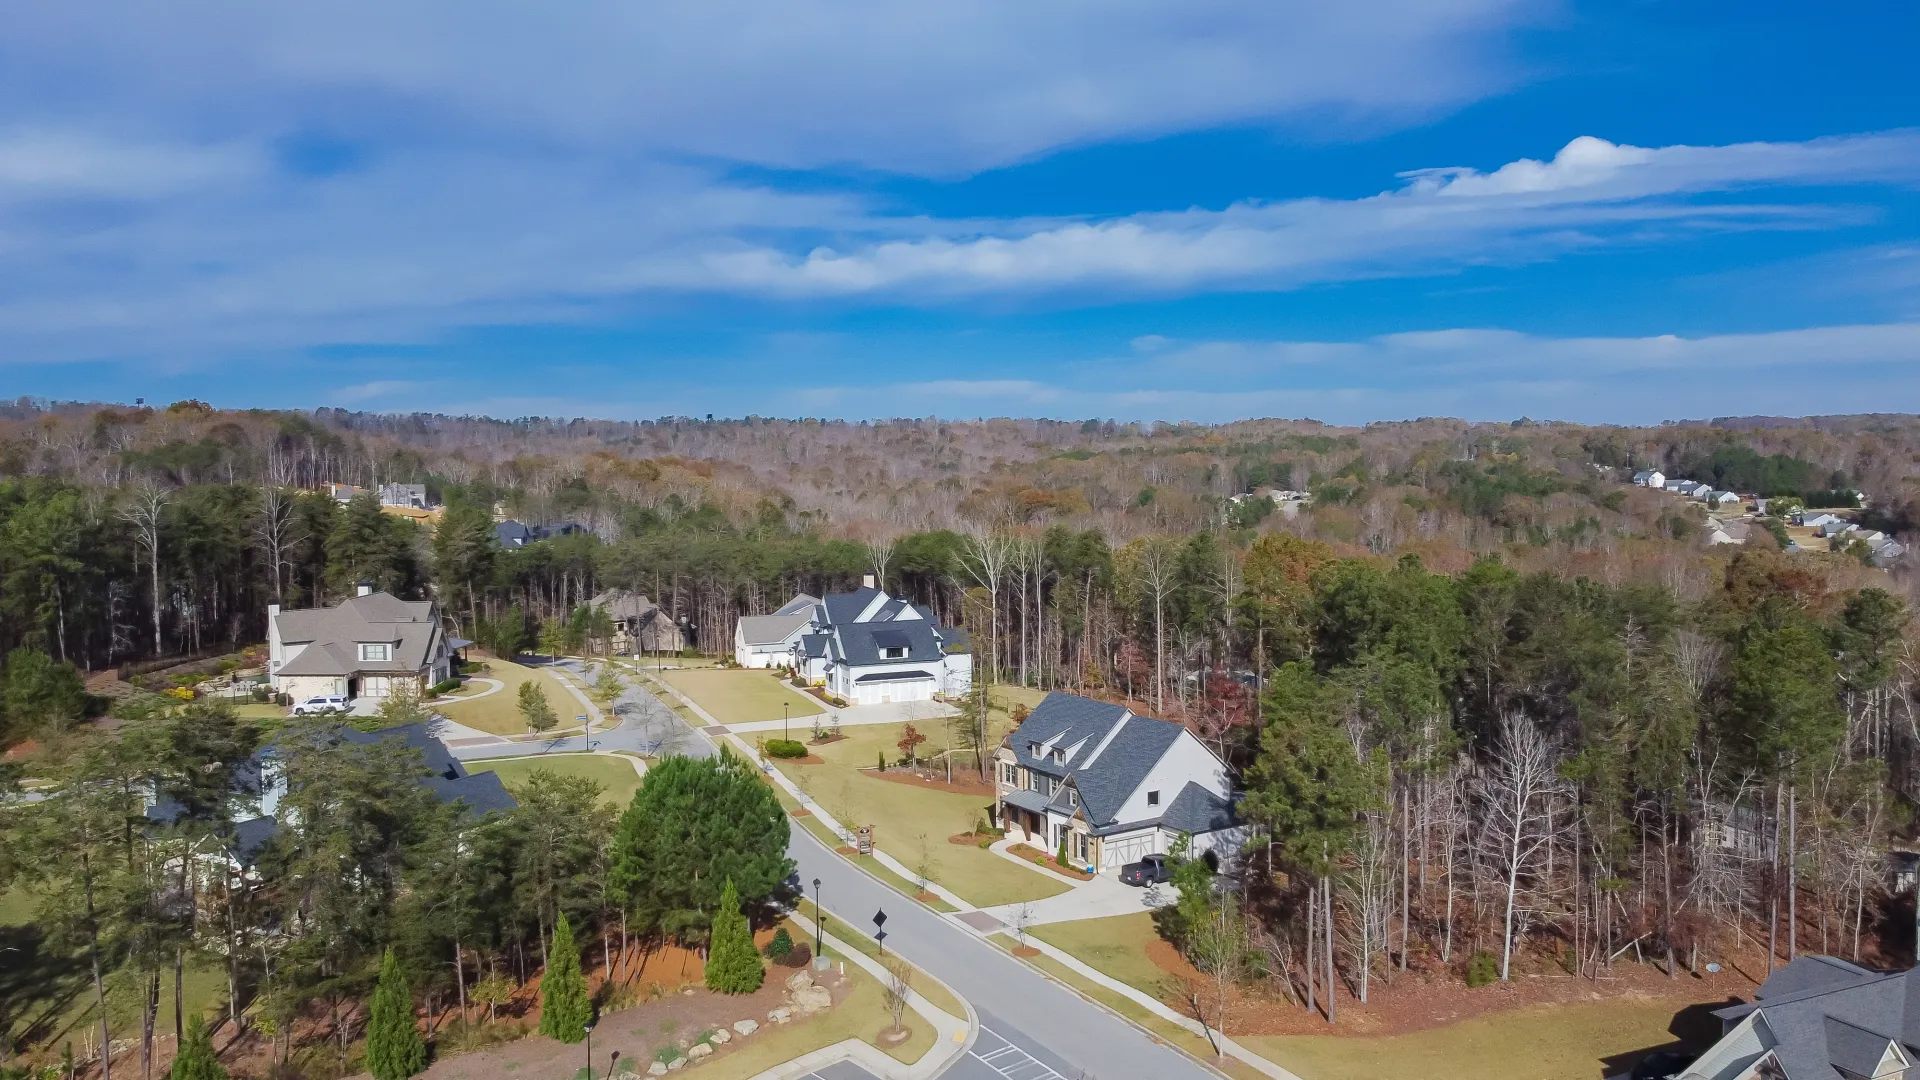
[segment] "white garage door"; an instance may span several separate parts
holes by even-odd
[[[1116,869],[1128,863],[1138,861],[1146,855],[1153,853],[1153,832],[1150,832],[1105,838],[1102,845],[1101,869]]]
[[[874,683],[856,684],[856,701],[861,704],[876,704],[888,702],[926,701],[932,699],[936,682],[931,679],[917,679]]]

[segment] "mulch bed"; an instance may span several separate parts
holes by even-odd
[[[802,817],[811,816],[811,811],[804,807],[799,807],[791,811],[791,816],[797,818]]]
[[[956,771],[954,783],[946,782],[944,770],[937,776],[924,775],[911,769],[901,768],[890,769],[883,772],[868,768],[860,770],[864,775],[905,785],[951,793],[992,798],[996,792],[991,781],[980,779],[976,774]]]
[[[796,758],[770,758],[777,764],[814,765],[826,764],[825,759],[810,753],[804,756]]]
[[[970,832],[953,834],[948,839],[948,843],[963,846],[986,847],[992,842],[1001,838],[1003,834]]]
[[[1059,875],[1081,881],[1090,880],[1095,876],[1070,866],[1062,867],[1056,863],[1053,856],[1026,844],[1014,844],[1007,848],[1009,852],[1023,859]]]
[[[846,740],[847,736],[843,734],[832,734],[820,737],[807,739],[808,744],[818,746],[827,745]]]

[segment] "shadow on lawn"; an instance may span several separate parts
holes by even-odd
[[[0,1013],[0,1034],[8,1039],[12,1046],[0,1045],[0,1051],[15,1050],[47,1041],[57,1034],[56,1026],[87,985],[80,955],[64,953],[56,944],[48,941],[41,926],[30,925],[0,925]]]
[[[1712,1014],[1716,1010],[1742,1003],[1740,998],[1730,997],[1723,1001],[1699,1003],[1687,1006],[1676,1013],[1667,1030],[1674,1038],[1667,1042],[1600,1058],[1600,1078],[1625,1077],[1644,1057],[1657,1052],[1693,1055],[1701,1053],[1713,1045],[1721,1036],[1721,1021]]]

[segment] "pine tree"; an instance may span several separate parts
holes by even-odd
[[[174,1060],[169,1074],[170,1080],[227,1080],[228,1072],[221,1064],[212,1045],[208,1029],[203,1019],[197,1014],[188,1021],[184,1039]]]
[[[591,1020],[591,1004],[586,983],[580,967],[579,954],[570,925],[565,915],[560,914],[550,948],[548,967],[542,982],[542,1015],[539,1032],[564,1043],[578,1043],[586,1037],[586,1026]]]
[[[415,1022],[411,988],[390,947],[384,954],[378,982],[371,1003],[368,1025],[366,1063],[369,1073],[377,1080],[404,1080],[423,1071],[426,1066],[426,1049]]]
[[[730,877],[723,890],[718,911],[713,920],[705,978],[708,987],[718,992],[730,994],[752,993],[761,986],[765,974],[760,957],[752,942],[751,928],[740,910],[737,892]]]

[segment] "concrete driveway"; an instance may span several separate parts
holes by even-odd
[[[1008,927],[1014,926],[1024,906],[1028,926],[1092,919],[1150,911],[1177,901],[1179,891],[1170,885],[1161,885],[1151,890],[1131,887],[1119,882],[1118,871],[1110,871],[1083,882],[1074,883],[1069,891],[1025,904],[1012,904],[980,909]],[[994,848],[1005,857],[1052,879],[1066,880],[1051,872],[1032,866],[1003,850],[1010,840],[997,841]]]

